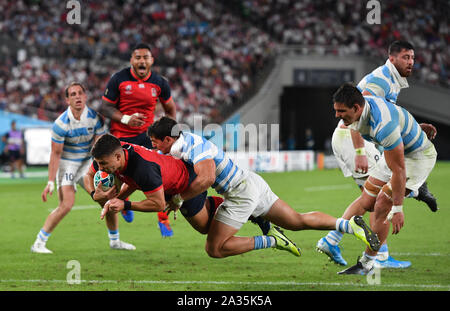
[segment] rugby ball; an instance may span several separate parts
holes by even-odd
[[[109,174],[103,171],[98,170],[95,174],[94,177],[94,186],[96,189],[98,185],[101,181],[102,185],[102,190],[105,191],[106,191],[113,187],[115,183],[115,179],[114,174]]]

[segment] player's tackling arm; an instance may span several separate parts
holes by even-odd
[[[402,211],[402,207],[405,194],[406,176],[406,172],[404,160],[404,147],[402,142],[398,146],[391,150],[385,150],[384,155],[386,162],[389,168],[392,172],[391,182],[392,192],[392,198],[393,206],[391,211],[392,219],[392,233],[397,234],[403,226],[404,222],[404,215]],[[389,220],[389,214],[388,217]]]
[[[392,190],[392,197],[393,205],[402,205],[404,198],[405,194],[406,176],[406,172],[404,160],[404,147],[402,142],[401,144],[391,150],[385,150],[384,155],[386,162],[389,168],[392,172],[391,182]]]
[[[188,187],[185,191],[180,194],[182,199],[185,201],[191,199],[207,190],[210,186],[211,187],[215,180],[216,179],[215,172],[216,167],[213,159],[206,159],[199,162],[194,165],[194,170],[197,176],[194,180]]]

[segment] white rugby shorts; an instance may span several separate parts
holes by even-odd
[[[243,224],[247,222],[250,216],[258,217],[259,216],[265,216],[278,198],[278,196],[274,194],[270,187],[262,177],[255,173],[250,171],[247,176],[242,182],[229,192],[223,194],[224,198],[224,202],[219,207],[215,216],[216,220],[233,227],[237,229],[241,228]]]
[[[74,186],[76,192],[77,188],[76,184],[79,183],[83,188],[84,186],[83,177],[87,172],[91,164],[91,159],[81,162],[65,160],[61,159],[59,165],[56,177],[57,189],[62,186],[70,185]]]
[[[405,164],[407,181],[406,182],[406,189],[417,192],[421,185],[426,181],[436,162],[437,154],[434,146],[431,142],[428,147],[423,150],[415,152],[405,155]],[[384,156],[377,163],[377,165],[371,173],[370,176],[387,183],[391,180],[392,173],[387,165]]]

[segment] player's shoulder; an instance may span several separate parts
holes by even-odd
[[[69,113],[67,108],[63,113],[62,113],[55,119],[54,124],[58,125],[59,126],[68,126],[70,122]]]
[[[87,113],[87,118],[94,119],[100,118],[99,117],[99,116],[97,112],[98,111],[96,111],[92,108],[86,105]]]
[[[151,75],[149,78],[148,82],[150,82],[159,85],[166,84],[168,83],[168,79],[164,76],[158,73],[159,72],[152,71]]]
[[[116,72],[111,75],[111,79],[114,79],[119,81],[123,81],[130,80],[131,78],[131,71],[130,73],[131,67],[126,67]]]

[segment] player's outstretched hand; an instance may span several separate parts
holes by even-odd
[[[422,123],[421,122],[420,126],[427,136],[428,139],[432,140],[436,137],[437,131],[435,127],[432,124]]]
[[[48,183],[44,189],[41,195],[43,202],[46,202],[47,200],[47,194],[53,195],[52,194],[54,190],[54,182],[52,181],[48,181]]]
[[[115,212],[115,213],[119,212],[124,209],[124,200],[118,199],[119,198],[114,198],[109,200],[104,204],[104,205],[102,210],[100,219],[103,220],[105,216],[108,212]]]

